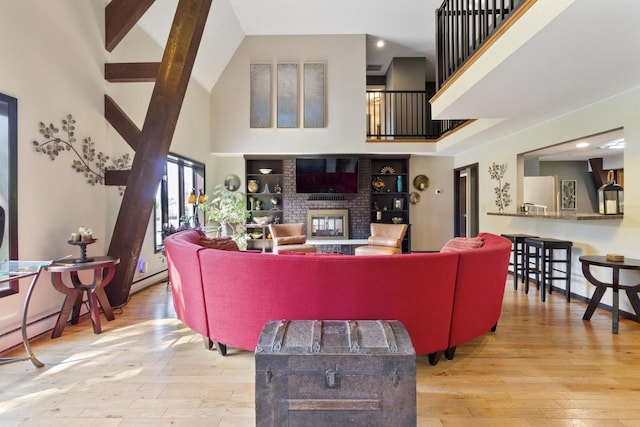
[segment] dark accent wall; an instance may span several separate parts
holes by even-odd
[[[366,239],[370,233],[370,227],[369,222],[371,205],[370,188],[370,159],[359,158],[359,178],[357,194],[344,194],[344,200],[309,200],[310,194],[299,194],[295,192],[295,160],[292,158],[283,160],[284,223],[298,222],[307,223],[307,209],[349,209],[349,238],[354,239]]]
[[[594,184],[589,170],[587,161],[541,161],[539,164],[539,174],[542,176],[557,176],[558,190],[560,192],[561,180],[576,180],[577,212],[597,212],[597,190]]]

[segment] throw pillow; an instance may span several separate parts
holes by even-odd
[[[483,240],[477,237],[471,238],[457,237],[448,241],[441,250],[441,252],[463,251],[467,250],[471,250],[480,248],[483,244]]]
[[[215,249],[231,251],[239,251],[239,248],[236,242],[231,239],[231,237],[225,237],[213,238],[201,237],[199,241],[200,245],[207,248],[211,248]]]

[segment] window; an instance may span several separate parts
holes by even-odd
[[[18,219],[17,210],[18,206],[17,185],[17,116],[18,113],[17,99],[0,93],[0,260],[18,260]],[[0,284],[0,297],[14,294],[19,291],[18,280]]]
[[[204,192],[205,182],[205,168],[204,164],[176,155],[170,154],[167,158],[164,175],[156,196],[155,209],[155,221],[154,225],[155,235],[155,250],[159,253],[163,248],[163,242],[165,234],[170,233],[186,228],[190,228],[204,221],[203,213],[196,210],[196,203],[189,199],[192,192],[197,202],[198,195]]]

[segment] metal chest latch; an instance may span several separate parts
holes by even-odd
[[[327,388],[334,389],[340,388],[341,383],[340,382],[340,374],[338,373],[337,366],[336,369],[328,369],[325,373],[325,385]]]

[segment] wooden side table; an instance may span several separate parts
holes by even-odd
[[[640,284],[634,285],[621,285],[619,282],[619,274],[621,269],[632,270],[640,270],[640,260],[626,258],[621,262],[608,261],[605,256],[582,256],[578,259],[582,262],[582,270],[585,277],[589,282],[596,286],[596,288],[582,320],[589,320],[597,307],[607,288],[612,288],[613,292],[612,333],[618,334],[619,312],[619,289],[624,290],[636,314],[636,318],[640,320],[640,300],[637,293],[640,292]],[[590,270],[591,265],[595,266],[612,268],[612,282],[608,283],[600,281],[593,276]]]
[[[107,320],[114,320],[113,312],[105,292],[104,287],[113,279],[119,259],[111,256],[102,256],[100,257],[92,257],[93,261],[80,263],[72,259],[64,259],[56,261],[46,268],[51,274],[52,283],[55,289],[66,296],[51,337],[56,338],[60,336],[71,313],[71,324],[77,324],[84,294],[86,292],[94,333],[101,334],[100,314],[101,307]],[[84,283],[80,280],[78,272],[93,269],[93,280],[89,283]],[[63,278],[63,273],[69,273],[71,285],[65,285]]]

